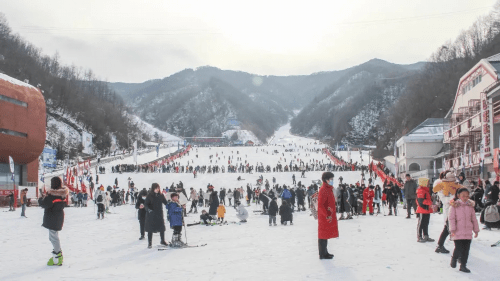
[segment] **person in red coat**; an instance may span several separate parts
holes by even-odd
[[[363,194],[363,206],[362,215],[366,215],[366,211],[367,205],[370,206],[370,215],[374,215],[373,208],[374,190],[374,186],[370,185],[370,186],[364,189]]]
[[[339,237],[337,216],[336,215],[336,202],[333,191],[333,181],[334,175],[330,172],[325,172],[322,176],[323,183],[319,190],[318,195],[318,237],[319,259],[332,259],[334,255],[328,253],[327,247],[328,241],[327,239],[335,238]]]
[[[421,215],[418,218],[417,237],[417,241],[422,243],[427,242],[433,242],[436,240],[429,238],[428,231],[428,227],[430,220],[430,214],[433,213],[432,206],[432,201],[428,185],[429,185],[429,179],[425,178],[419,178],[418,182],[419,186],[417,190],[417,208],[416,213]]]

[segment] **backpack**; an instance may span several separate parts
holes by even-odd
[[[103,202],[103,198],[102,194],[99,194],[96,199],[97,204],[98,203],[102,203]]]
[[[500,215],[496,206],[494,205],[490,205],[485,209],[484,218],[485,221],[488,222],[492,223],[500,221]]]
[[[318,218],[318,191],[311,196],[311,211],[314,218],[316,221]]]

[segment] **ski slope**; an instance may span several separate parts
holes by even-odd
[[[247,209],[250,215],[247,223],[218,226],[204,226],[198,225],[187,228],[187,243],[194,245],[207,243],[206,247],[157,251],[155,247],[159,244],[159,234],[153,235],[153,249],[147,249],[147,240],[139,241],[139,225],[134,206],[128,205],[111,208],[111,213],[103,220],[96,220],[93,202],[89,202],[89,208],[66,208],[64,226],[60,236],[64,257],[64,265],[60,267],[46,267],[52,247],[48,239],[48,231],[41,226],[44,210],[31,206],[26,212],[28,219],[20,218],[20,210],[0,213],[0,234],[4,256],[0,266],[0,280],[362,280],[498,280],[500,259],[499,248],[489,247],[500,238],[500,230],[481,231],[478,238],[473,240],[470,253],[468,266],[472,273],[465,274],[449,267],[450,254],[434,254],[436,243],[416,243],[416,218],[405,219],[405,211],[399,206],[400,216],[362,216],[349,220],[338,221],[340,237],[329,241],[329,251],[335,255],[334,260],[318,260],[317,223],[307,212],[294,212],[294,226],[268,226],[268,217],[252,211],[260,210],[260,206],[253,204]],[[286,126],[277,131],[269,146],[228,148],[198,148],[178,161],[184,165],[190,160],[201,165],[210,164],[209,156],[218,153],[222,160],[216,164],[227,163],[227,155],[238,156],[254,165],[258,162],[271,165],[298,158],[307,161],[328,161],[324,154],[311,152],[309,157],[304,151],[284,152],[296,145],[308,148],[323,148],[322,144],[310,139],[291,136]],[[113,184],[115,178],[119,178],[119,186],[126,186],[126,178],[131,177],[139,188],[149,188],[153,182],[158,182],[162,188],[181,179],[188,191],[190,187],[204,190],[210,181],[217,189],[244,186],[248,182],[253,184],[260,174],[201,174],[194,180],[192,174],[159,174],[126,173],[100,175],[100,183]],[[429,229],[430,236],[437,240],[443,226],[442,215],[432,214]],[[292,172],[284,173],[263,173],[264,179],[271,180],[274,175],[279,184],[292,184]],[[335,178],[342,176],[347,183],[354,183],[361,178],[360,172],[335,172]],[[296,173],[297,180],[309,185],[311,181],[321,178],[322,172],[306,172],[306,179],[301,179],[300,174]],[[234,208],[226,206],[226,221],[237,221]],[[187,223],[199,221],[200,208],[197,215],[191,214],[186,219]],[[444,247],[453,251],[453,243],[447,240]],[[166,239],[170,240],[172,232],[167,226]],[[239,182],[235,179],[240,175],[246,180]]]

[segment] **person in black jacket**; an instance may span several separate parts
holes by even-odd
[[[500,189],[499,188],[499,182],[497,181],[495,181],[493,186],[491,186],[489,192],[486,194],[488,198],[488,200],[492,201],[495,205],[498,202],[499,198]]]
[[[64,219],[64,215],[65,199],[69,193],[68,189],[62,186],[62,180],[58,177],[51,178],[51,189],[47,190],[46,196],[41,197],[38,201],[39,205],[44,209],[43,224],[41,225],[49,230],[49,239],[53,246],[52,256],[46,264],[50,266],[55,265],[62,265],[63,261],[63,257],[58,232],[62,230]]]
[[[293,216],[291,207],[289,206],[287,201],[283,201],[283,202],[279,209],[279,213],[281,217],[281,224],[283,225],[287,225],[287,221],[290,221],[290,225],[293,225]]]
[[[301,186],[299,185],[299,187],[296,192],[297,200],[297,206],[299,213],[302,205],[302,211],[305,211],[305,193]],[[300,182],[298,183],[300,184]]]
[[[135,208],[138,209],[138,218],[140,226],[140,232],[141,236],[140,236],[139,240],[144,240],[145,238],[145,224],[146,216],[145,201],[147,194],[146,190],[142,190],[139,195],[136,202]]]
[[[216,219],[217,217],[217,209],[219,205],[219,201],[217,191],[213,191],[210,196],[211,196],[209,207],[209,215],[213,217],[212,218]]]
[[[146,210],[145,229],[148,233],[148,248],[152,248],[152,239],[153,233],[159,232],[161,240],[160,244],[165,246],[169,245],[165,241],[164,237],[165,227],[162,204],[168,205],[167,201],[164,196],[160,191],[160,187],[158,183],[153,183],[151,188],[145,200],[144,206]]]
[[[116,188],[115,190],[113,190],[110,196],[112,201],[111,202],[113,207],[117,207],[116,206],[118,203],[119,198],[119,194],[116,192]]]
[[[235,189],[233,193],[234,201],[234,207],[236,210],[237,202],[241,201],[240,200],[240,192],[238,188],[235,188]]]
[[[15,211],[14,202],[14,196],[13,192],[10,192],[9,196],[8,194],[9,200],[9,211]]]
[[[271,226],[273,222],[275,227],[276,225],[277,227],[276,220],[276,216],[278,212],[278,206],[276,201],[276,197],[273,197],[269,207],[269,212],[268,210],[269,216],[269,226]]]
[[[269,198],[266,194],[265,192],[261,192],[259,196],[259,200],[262,202],[263,210],[263,214],[265,215],[267,213],[269,204]]]

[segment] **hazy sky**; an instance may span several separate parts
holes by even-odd
[[[99,77],[110,81],[139,82],[155,78],[163,78],[184,69],[207,65],[265,75],[309,74],[314,72],[342,69],[362,63],[375,57],[396,63],[407,64],[426,60],[444,41],[456,39],[461,30],[466,29],[480,16],[487,15],[497,0],[370,0],[288,1],[231,0],[227,1],[205,0],[200,1],[132,0],[62,0],[0,0],[0,12],[4,13],[13,31],[42,49],[45,54],[53,54],[58,50],[62,62],[92,69]]]

